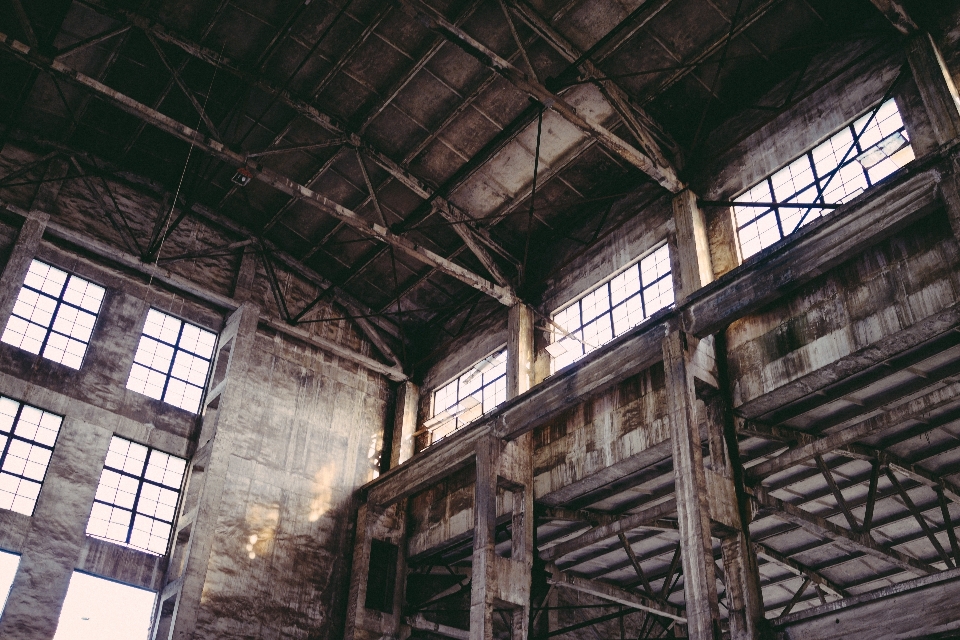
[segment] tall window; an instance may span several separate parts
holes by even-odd
[[[80,368],[104,295],[104,288],[37,260],[33,260],[26,276],[9,320],[0,341],[17,347],[75,369]]]
[[[851,200],[868,188],[914,159],[914,154],[895,102],[890,98],[802,156],[762,181],[734,200],[741,206],[734,206],[742,254],[748,257],[773,244],[820,216],[831,208],[819,208],[817,204],[837,205]]]
[[[162,555],[166,550],[172,527],[186,464],[185,460],[127,440],[114,435],[109,448],[86,530],[87,534]]]
[[[151,308],[148,314],[127,384],[127,388],[194,413],[198,411],[201,398],[217,336],[213,333]]]
[[[0,397],[0,507],[27,515],[32,515],[62,421],[61,417],[5,397]]]
[[[433,417],[424,424],[425,428],[430,432],[429,444],[470,423],[505,401],[506,397],[506,365],[507,353],[504,349],[487,356],[476,363],[467,371],[435,391],[433,399]]]
[[[550,354],[553,371],[557,371],[581,358],[586,354],[641,323],[655,313],[675,302],[668,245],[664,244],[641,260],[557,313],[553,317],[554,328],[553,343],[546,348]]]

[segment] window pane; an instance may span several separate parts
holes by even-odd
[[[19,564],[20,556],[9,552],[0,551],[0,615],[2,613]]]
[[[91,337],[105,290],[99,286],[34,259],[19,293],[10,318],[0,340],[34,354],[42,353],[43,357],[76,369],[81,367],[87,344]]]
[[[55,640],[147,640],[150,633],[156,596],[153,592],[74,571],[61,610]]]
[[[157,451],[136,443],[114,436],[111,442],[101,475],[86,531],[90,535],[158,554],[165,553],[179,498],[180,485],[185,469],[185,460],[167,453]]]

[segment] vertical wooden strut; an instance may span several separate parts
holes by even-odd
[[[715,567],[713,557],[706,478],[702,451],[693,374],[691,369],[688,336],[680,330],[672,330],[662,343],[666,380],[668,411],[670,416],[677,504],[689,638],[696,640],[720,639],[719,610]]]

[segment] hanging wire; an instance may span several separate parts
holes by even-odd
[[[526,277],[528,259],[535,207],[535,200],[537,187],[542,133],[542,129],[544,106],[541,104],[538,116],[536,148],[534,160],[534,169],[530,199],[530,205],[528,214],[524,255],[521,271],[521,284],[525,281]]]
[[[176,207],[195,145],[193,138],[191,140],[186,159],[171,205],[171,209],[167,215],[165,223],[161,233],[159,246],[154,261],[155,265],[159,261],[166,238],[167,230],[174,211]],[[200,112],[195,130],[199,132],[199,129],[205,115],[207,106],[219,68],[225,46],[225,41],[217,60],[211,81]],[[151,287],[154,276],[152,271],[147,285]]]

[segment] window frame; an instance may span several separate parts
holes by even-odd
[[[0,395],[0,397],[15,402],[18,406],[9,431],[0,431],[7,440],[0,450],[0,474],[5,474],[18,478],[21,482],[25,480],[29,482],[39,484],[37,496],[33,501],[33,505],[29,514],[22,514],[32,518],[34,512],[48,472],[53,453],[63,425],[64,416],[51,412],[4,395]],[[15,440],[25,442],[32,446],[35,446],[50,452],[50,457],[45,464],[43,477],[39,480],[6,470],[5,466],[11,444]],[[57,427],[57,433],[52,444],[48,445],[33,439],[26,438],[15,433],[19,424],[25,407],[29,407],[42,413],[51,415],[59,419],[59,423]]]
[[[804,226],[828,212],[855,198],[896,172],[899,168],[879,178],[871,177],[871,171],[882,162],[908,148],[916,158],[903,117],[894,98],[888,94],[876,104],[827,136],[822,140],[731,198],[731,209],[738,248],[744,260],[760,253],[797,232]],[[805,184],[787,196],[778,198],[774,178],[802,159],[806,160],[805,171],[809,171],[813,181]],[[763,231],[756,231],[756,241],[761,247],[745,256],[743,231],[772,214],[779,238],[764,247]],[[845,142],[844,154],[834,167],[821,175],[815,153],[845,131],[849,136],[849,142]],[[841,196],[833,202],[825,201],[836,189],[834,181],[846,168],[857,164],[865,185],[862,189]],[[882,137],[864,148],[862,139],[872,133],[871,127],[879,128],[890,116],[880,121],[877,116],[891,102],[901,124],[898,128]],[[802,210],[802,214],[791,230],[785,230],[784,209]],[[887,155],[882,143],[899,135],[905,142],[894,153]],[[768,198],[764,200],[737,200],[746,196],[765,183]],[[868,167],[861,161],[871,151],[884,153],[884,158]],[[757,211],[741,224],[738,208]],[[812,189],[815,194],[811,201],[798,201],[797,198]],[[791,178],[792,186],[797,189],[795,181]],[[858,132],[857,125],[862,122],[862,127]],[[835,148],[832,154],[837,157]]]
[[[546,347],[551,356],[551,376],[576,362],[595,350],[654,318],[657,314],[669,309],[676,303],[676,294],[673,279],[673,253],[668,239],[663,239],[624,266],[600,281],[591,288],[558,308],[550,314],[551,334],[551,343]],[[639,289],[613,305],[611,282],[633,268],[638,268]],[[642,320],[617,333],[613,310],[625,305],[632,299],[640,298]],[[649,283],[643,282],[643,273],[639,263],[666,248],[669,269]],[[605,316],[609,316],[610,340],[592,346],[575,334]],[[648,290],[669,277],[672,301],[651,313],[647,313],[647,302],[645,294]],[[580,344],[583,352],[573,360],[559,368],[555,365],[559,357],[552,354],[551,347],[565,339],[571,339]],[[608,306],[604,311],[584,322],[584,317],[582,305],[583,300],[606,287],[606,299]],[[578,304],[579,325],[571,330],[557,322],[557,316]]]
[[[139,475],[108,465],[106,459],[101,469],[101,475],[97,485],[97,493],[99,493],[104,471],[110,471],[124,477],[132,478],[138,483],[132,506],[128,509],[115,503],[109,503],[94,496],[93,505],[102,504],[113,509],[119,509],[130,513],[129,521],[126,527],[126,535],[124,541],[93,534],[88,531],[93,516],[92,505],[84,533],[97,539],[139,550],[152,555],[165,556],[169,552],[171,543],[174,537],[175,527],[184,497],[184,489],[188,471],[189,460],[162,450],[114,434],[113,439],[119,439],[146,448],[147,452]],[[170,491],[176,491],[177,497],[173,510],[173,514],[170,521],[137,511],[145,483]],[[130,540],[134,532],[137,515],[168,525],[170,529],[165,545],[165,550],[161,553],[132,544]],[[184,468],[177,488],[147,478],[146,474],[150,464],[151,457],[154,451],[183,461]]]
[[[430,417],[424,423],[423,430],[431,435],[431,441],[428,446],[467,426],[506,402],[506,387],[507,369],[505,365],[504,373],[485,383],[481,379],[481,385],[472,392],[460,398],[460,384],[462,379],[472,371],[476,370],[476,366],[482,362],[503,354],[504,364],[508,365],[507,345],[503,345],[488,353],[450,379],[434,388],[430,396]],[[456,403],[440,411],[445,411],[450,408],[454,408],[467,398],[482,392],[501,380],[504,380],[504,399],[486,411],[482,411],[479,415],[468,421],[462,422],[458,414],[453,414],[441,420],[431,424],[437,417],[437,394],[453,383],[457,383]],[[455,427],[448,433],[432,441],[432,434],[440,428],[446,421],[452,419]],[[486,375],[482,371],[479,375]]]
[[[126,388],[132,391],[197,415],[200,413],[210,379],[213,363],[219,342],[219,333],[215,332],[175,315],[151,306],[144,319],[130,372],[127,379]],[[172,352],[166,372],[161,371],[150,366],[137,361],[144,337],[171,348]],[[181,351],[195,358],[206,361],[207,367],[203,384],[199,385],[174,375],[173,371],[177,356]],[[159,398],[155,398],[141,391],[129,388],[133,373],[137,366],[164,376],[164,380]],[[186,409],[165,399],[172,378],[188,386],[201,389],[196,410]],[[176,342],[172,344],[164,339],[145,333],[151,312],[156,312],[163,316],[180,322]],[[207,333],[215,337],[208,358],[200,354],[180,346],[184,331],[188,325],[197,329],[202,333]]]
[[[81,369],[93,337],[107,291],[106,287],[38,258],[32,258],[26,274],[15,299],[13,308],[0,338],[3,343],[28,352],[35,353],[23,347],[23,341],[16,345],[2,339],[10,330],[10,321],[15,318],[44,330],[44,336],[35,355],[77,371]],[[54,300],[54,308],[50,315],[50,323],[46,326],[16,313],[16,308],[24,289],[39,296]],[[78,313],[93,315],[93,322],[87,340],[81,340],[71,335],[65,334],[54,328],[64,304]],[[72,340],[83,344],[83,352],[77,367],[45,355],[52,333],[65,338],[68,342]],[[51,294],[29,285],[27,281],[34,263],[67,274],[57,296]],[[73,278],[83,283],[99,288],[102,292],[96,313],[64,299]]]

